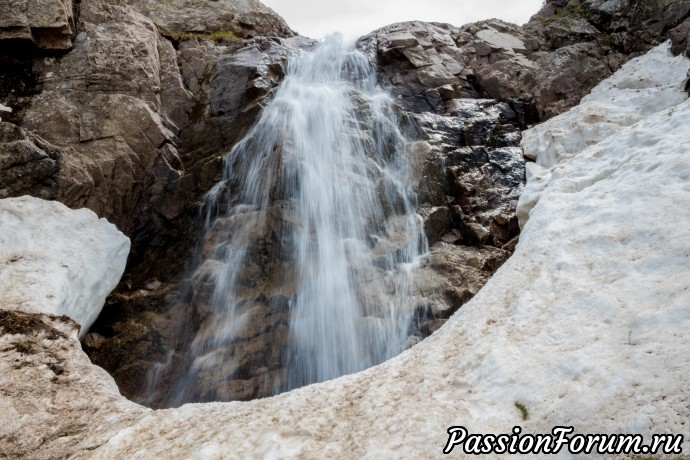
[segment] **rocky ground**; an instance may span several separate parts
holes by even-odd
[[[0,111],[0,198],[28,194],[61,202],[72,208],[86,207],[117,225],[133,242],[128,271],[83,345],[93,360],[112,373],[124,394],[134,399],[142,398],[151,369],[168,359],[167,350],[178,347],[179,331],[189,326],[180,285],[198,237],[195,222],[201,197],[219,177],[222,156],[244,134],[283,77],[289,55],[312,45],[311,40],[296,36],[279,17],[256,1],[155,2],[88,0],[74,3],[57,0],[38,3],[28,1],[0,3],[4,15],[0,23],[0,103],[12,111]],[[397,97],[404,126],[411,141],[410,156],[417,173],[420,210],[432,248],[429,261],[420,280],[433,308],[419,330],[424,337],[472,298],[513,251],[519,231],[516,206],[524,184],[524,161],[519,148],[522,129],[566,111],[625,62],[670,37],[677,53],[688,51],[690,1],[550,1],[527,25],[517,26],[493,20],[461,27],[416,22],[392,25],[362,38],[357,44],[376,66],[381,83]],[[228,398],[244,399],[264,395],[254,387]]]

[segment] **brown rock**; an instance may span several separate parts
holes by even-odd
[[[45,199],[54,199],[57,194],[57,175],[60,168],[60,160],[62,155],[59,149],[25,130],[9,123],[0,122],[0,198],[16,197],[28,194],[33,194]]]
[[[675,54],[685,53],[690,58],[690,17],[682,23],[669,31],[669,37],[673,43],[672,50]]]
[[[15,47],[19,44],[29,44],[42,50],[67,50],[71,48],[75,30],[73,26],[75,21],[72,0],[0,0],[0,50]]]
[[[199,1],[181,0],[126,0],[125,3],[154,21],[154,22],[164,33],[181,39],[206,36],[215,39],[225,39],[250,38],[256,36],[290,37],[295,35],[282,18],[269,8],[265,6],[258,0],[246,0],[242,1],[232,0],[203,0]]]

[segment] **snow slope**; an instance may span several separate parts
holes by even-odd
[[[687,95],[678,84],[686,79],[690,65],[684,56],[670,57],[671,43],[667,42],[644,55],[628,62],[616,74],[601,83],[575,107],[565,114],[547,121],[524,133],[522,145],[526,157],[536,162],[527,164],[528,184],[521,198],[517,213],[522,227],[526,223],[530,209],[538,202],[540,193],[549,181],[552,172],[556,171],[556,178],[560,173],[559,164],[607,138],[640,121],[651,114],[673,107],[686,99]]]
[[[130,246],[129,239],[119,232],[116,227],[89,210],[72,210],[57,202],[50,202],[27,196],[0,200],[0,297],[3,309],[54,315],[66,315],[80,323],[82,336],[98,317],[108,294],[115,288],[124,271]]]
[[[638,118],[601,132],[593,124],[597,110],[577,109],[551,121],[549,127],[574,133],[550,144],[559,154],[547,161],[548,148],[531,143],[544,130],[540,127],[525,136],[525,148],[543,164],[549,175],[531,208],[515,255],[501,268],[480,293],[428,339],[389,362],[363,372],[268,399],[242,403],[188,405],[176,410],[152,411],[125,405],[105,392],[78,396],[90,383],[75,381],[61,394],[69,394],[68,410],[52,420],[74,429],[77,419],[82,424],[74,436],[33,445],[26,441],[13,452],[26,452],[35,457],[74,455],[83,458],[441,458],[449,425],[464,425],[472,433],[507,433],[518,424],[529,433],[549,433],[555,425],[573,425],[577,433],[686,433],[685,452],[690,451],[687,433],[690,416],[690,352],[690,145],[690,103],[682,92],[681,61],[671,56],[664,45],[616,74],[612,81],[644,81],[643,75],[655,75],[649,85],[668,86],[666,103],[648,104],[642,99],[627,98]],[[620,113],[616,106],[601,85],[600,114]],[[43,429],[29,418],[17,433]],[[514,402],[522,402],[530,413],[524,421]],[[573,140],[590,147],[565,148]],[[24,403],[21,396],[14,397],[15,408]]]

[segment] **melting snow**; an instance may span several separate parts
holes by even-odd
[[[129,239],[104,219],[100,219],[90,210],[72,210],[57,202],[51,202],[29,197],[0,199],[0,294],[3,309],[54,315],[66,315],[78,322],[83,336],[99,315],[107,296],[118,283],[124,271],[130,246]]]

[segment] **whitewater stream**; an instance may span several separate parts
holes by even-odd
[[[257,285],[252,268],[258,263],[255,248],[258,234],[263,238],[268,228],[279,226],[280,259],[284,261],[280,280],[289,296],[289,343],[283,353],[285,378],[273,385],[275,393],[356,372],[391,358],[409,346],[411,324],[417,303],[410,293],[416,267],[428,248],[421,219],[415,212],[416,200],[411,184],[411,170],[405,155],[406,140],[399,129],[391,98],[377,83],[375,72],[365,56],[335,36],[290,60],[286,78],[249,133],[226,155],[223,179],[206,195],[205,238],[214,242],[207,257],[213,259],[211,309],[215,319],[191,344],[192,361],[186,377],[177,385],[180,403],[191,393],[200,372],[217,364],[250,323],[246,310],[248,284]]]

